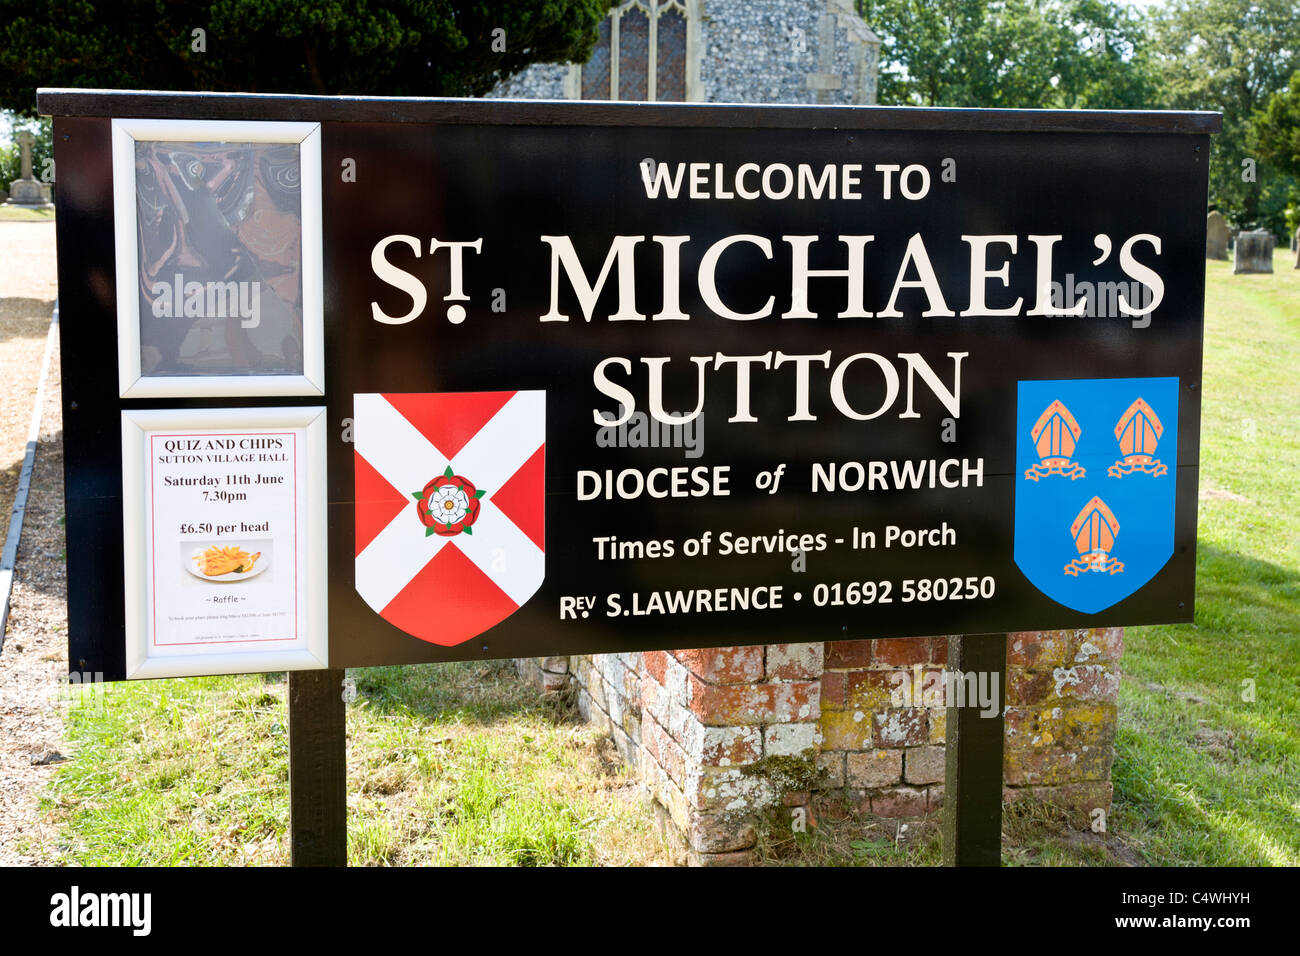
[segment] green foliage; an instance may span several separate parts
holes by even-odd
[[[947,0],[937,3],[920,0],[858,0],[859,11],[883,40],[879,98],[882,104],[998,108],[1136,108],[1150,106],[1156,98],[1155,76],[1146,54],[1144,20],[1129,7],[1105,0]]]
[[[1294,171],[1289,175],[1269,158],[1253,149],[1255,115],[1300,67],[1300,21],[1294,0],[1172,0],[1154,13],[1152,26],[1166,106],[1176,109],[1216,110],[1223,113],[1223,131],[1214,138],[1210,171],[1210,200],[1236,225],[1243,228],[1263,227],[1282,231],[1285,206],[1298,189]],[[1242,161],[1255,159],[1254,183],[1244,176]]]
[[[1281,172],[1292,177],[1300,178],[1300,70],[1290,77],[1287,89],[1276,92],[1256,117],[1252,132],[1254,145],[1262,158],[1270,162]]]
[[[31,115],[37,86],[335,94],[434,95],[479,95],[533,62],[585,62],[594,44],[597,27],[611,0],[529,0],[509,3],[478,0],[342,0],[304,5],[293,0],[202,0],[178,4],[159,0],[0,0],[0,106]]]
[[[1210,203],[1239,228],[1294,229],[1300,201],[1300,135],[1297,131],[1300,95],[1287,80],[1300,66],[1300,20],[1294,0],[1170,0],[1145,14],[1128,5],[1107,0],[858,0],[858,9],[883,40],[879,98],[883,104],[996,108],[1155,108],[1221,111],[1224,131],[1214,138],[1210,170]]]

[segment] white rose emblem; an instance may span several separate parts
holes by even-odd
[[[436,491],[431,497],[429,504],[429,510],[437,523],[448,525],[456,524],[465,518],[469,510],[469,498],[462,489],[452,486],[445,486]]]

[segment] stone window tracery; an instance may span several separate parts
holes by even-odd
[[[570,98],[665,102],[698,99],[699,65],[698,44],[699,0],[627,0],[612,11],[600,24],[597,46],[586,65],[571,67],[567,91]]]

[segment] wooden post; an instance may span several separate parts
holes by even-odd
[[[949,866],[1000,866],[1006,657],[1006,634],[954,636],[949,638],[947,667],[956,682],[965,674],[976,674],[975,686],[992,690],[996,679],[996,716],[981,716],[979,702],[969,693],[948,701],[946,729],[946,765],[943,822],[943,862]],[[972,683],[963,682],[968,690]]]
[[[343,691],[344,671],[340,669],[289,672],[290,800],[291,865],[296,866],[345,866],[347,859],[345,726]]]

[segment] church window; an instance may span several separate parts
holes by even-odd
[[[571,69],[570,95],[583,99],[612,99],[632,101],[681,101],[692,99],[699,65],[693,62],[695,42],[694,30],[698,25],[698,0],[628,0],[614,9],[600,24],[598,42],[588,63]]]

